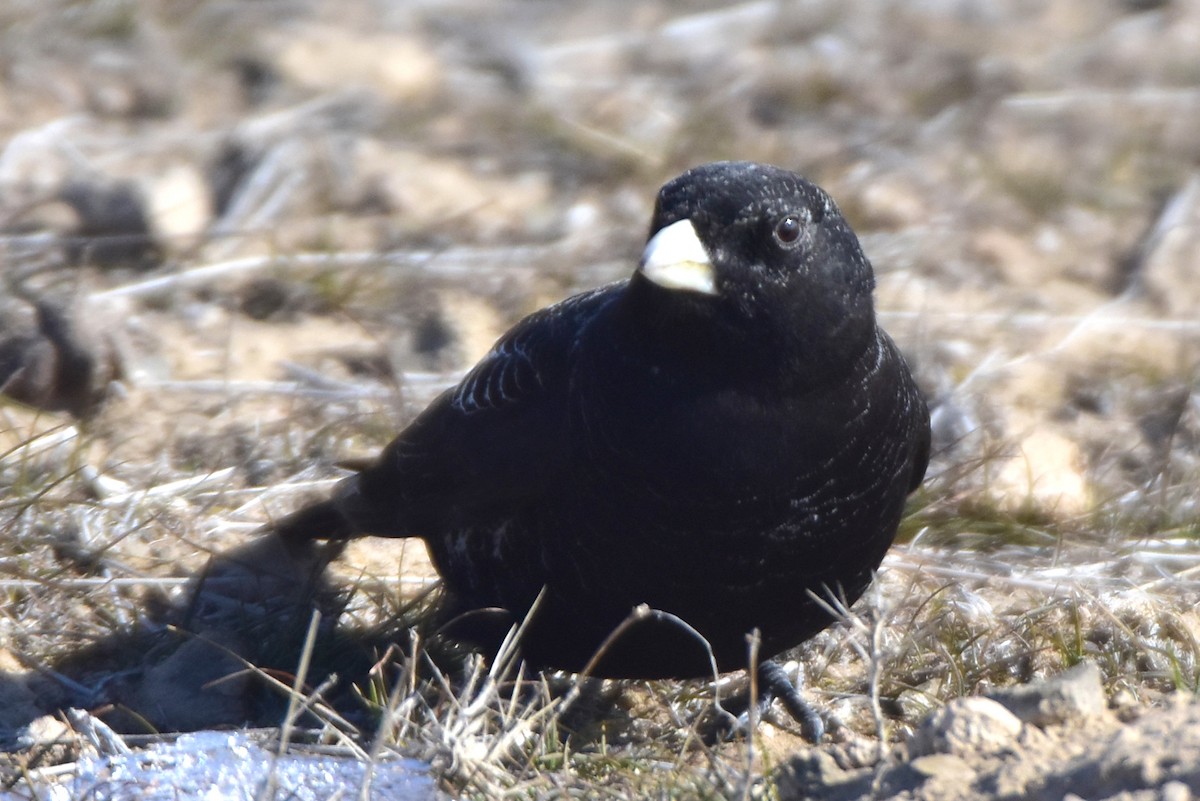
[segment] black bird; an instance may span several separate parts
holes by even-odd
[[[642,604],[680,618],[707,640],[719,671],[747,667],[747,634],[758,629],[764,659],[800,643],[829,625],[832,617],[810,594],[857,599],[895,537],[906,497],[922,481],[929,453],[929,412],[897,347],[875,322],[872,267],[831,197],[803,177],[780,168],[747,162],[721,162],[693,168],[661,188],[641,263],[630,279],[575,296],[531,315],[514,326],[458,385],[441,395],[386,448],[376,463],[341,483],[332,499],[301,510],[274,526],[289,541],[347,538],[365,534],[423,539],[458,611],[499,607],[521,620],[545,587],[520,646],[534,665],[580,671],[634,608]],[[632,678],[712,676],[710,657],[696,635],[660,615],[625,629],[594,665],[593,675]]]

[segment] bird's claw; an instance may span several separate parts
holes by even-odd
[[[800,691],[803,681],[803,673],[802,668],[797,681],[793,681],[778,662],[769,660],[759,664],[758,671],[759,697],[758,702],[760,715],[765,712],[773,700],[778,698],[793,719],[799,724],[802,734],[806,740],[814,744],[819,744],[824,735],[825,729],[824,721],[819,715],[803,698]]]

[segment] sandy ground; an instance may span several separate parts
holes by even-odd
[[[812,0],[740,2],[275,2],[9,3],[0,9],[0,324],[0,369],[45,379],[0,411],[4,615],[0,617],[0,722],[8,733],[63,705],[127,704],[165,730],[241,722],[264,714],[243,684],[199,708],[169,701],[230,669],[222,662],[191,675],[200,647],[130,659],[126,636],[185,603],[185,583],[264,522],[329,488],[342,461],[371,454],[436,392],[454,381],[510,322],[545,303],[628,273],[638,253],[657,185],[692,164],[726,157],[769,161],[802,171],[831,191],[858,232],[877,270],[880,317],[914,364],[934,411],[936,460],[861,620],[820,638],[802,652],[817,699],[845,724],[824,752],[810,752],[783,728],[764,736],[782,797],[970,797],[1186,798],[1200,789],[1194,710],[1168,699],[1200,684],[1195,572],[1200,435],[1197,395],[1200,217],[1200,1],[1054,0],[1033,7],[1019,0]],[[1055,674],[1080,660],[1097,663],[1108,708],[1095,722],[1021,723],[999,751],[899,755],[853,744],[878,741],[869,698],[882,699],[887,747],[900,747],[944,702]],[[345,616],[376,626],[434,576],[418,546],[356,543],[327,577],[332,587],[357,587]],[[1162,727],[1175,731],[1181,767],[1111,768],[1158,753]],[[57,381],[52,366],[70,352],[92,359],[86,387]],[[71,330],[50,337],[34,316],[38,300],[63,311]],[[1018,786],[995,778],[1022,769],[1035,777]],[[1084,780],[1084,762],[1119,780]]]

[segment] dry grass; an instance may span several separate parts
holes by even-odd
[[[339,628],[309,626],[296,598],[227,591],[207,559],[229,555],[263,517],[328,488],[329,461],[353,443],[382,436],[383,393],[356,391],[231,384],[215,397],[211,387],[177,387],[173,402],[214,409],[228,434],[201,439],[182,426],[164,439],[168,450],[204,466],[190,473],[156,460],[103,459],[96,454],[120,454],[123,426],[111,417],[81,430],[6,407],[13,443],[2,456],[5,619],[6,651],[36,678],[38,691],[72,706],[125,708],[121,726],[171,725],[130,705],[130,686],[171,656],[181,628],[212,641],[253,677],[243,695],[260,699],[237,708],[253,723],[281,725],[280,749],[294,732],[351,750],[369,761],[404,755],[428,761],[442,786],[465,797],[554,797],[585,791],[595,798],[772,798],[771,768],[800,744],[792,725],[775,712],[751,739],[712,740],[713,688],[701,683],[616,683],[526,674],[508,645],[492,663],[455,651],[420,625],[427,571],[411,575],[343,565],[332,582]],[[902,535],[872,592],[852,610],[836,609],[842,622],[800,649],[812,699],[831,717],[831,746],[853,765],[880,759],[932,708],[948,699],[1053,673],[1086,659],[1100,664],[1114,704],[1147,704],[1172,691],[1197,692],[1200,674],[1195,597],[1196,523],[1156,484],[1072,516],[989,501],[987,459],[955,460],[952,448],[939,457],[935,476],[915,498]],[[249,445],[230,448],[248,404],[273,404],[286,397],[288,415]],[[29,789],[63,777],[63,768],[42,768],[8,780]],[[251,484],[251,464],[272,460],[271,482]],[[196,601],[194,577],[206,571],[212,583]],[[242,638],[224,639],[229,630],[251,633],[252,647]]]
[[[170,381],[145,380],[84,427],[9,405],[4,408],[6,449],[0,457],[4,643],[14,682],[30,689],[29,708],[88,707],[128,732],[195,726],[187,705],[163,713],[160,692],[176,696],[238,684],[225,719],[200,717],[201,724],[277,725],[281,750],[292,737],[331,744],[370,761],[402,755],[427,761],[442,787],[465,797],[505,797],[772,798],[772,768],[802,744],[787,717],[775,710],[750,738],[714,739],[714,701],[732,690],[699,682],[622,683],[526,674],[509,644],[490,664],[441,640],[427,625],[431,572],[421,558],[375,546],[379,559],[346,558],[332,575],[309,587],[300,568],[263,578],[240,572],[252,531],[265,520],[329,489],[338,457],[373,451],[414,410],[461,372],[355,376],[321,356],[289,367],[287,381],[242,380],[237,373]],[[830,718],[830,746],[847,765],[882,761],[928,711],[949,699],[1054,673],[1085,659],[1099,663],[1114,704],[1148,704],[1167,693],[1200,689],[1200,631],[1194,610],[1197,518],[1192,504],[1193,466],[1168,446],[1160,467],[1143,485],[1101,497],[1111,463],[1099,459],[1086,477],[1095,494],[1085,509],[1063,514],[1032,493],[1024,501],[995,491],[996,466],[1011,460],[1012,444],[982,428],[944,444],[872,592],[851,611],[834,605],[840,623],[798,650],[812,698]],[[195,267],[99,292],[94,301],[152,295],[165,298],[266,266],[261,259]],[[363,256],[335,255],[272,262],[288,282],[324,282],[329,258],[351,272],[339,279],[348,287]],[[968,398],[1027,357],[1007,360],[997,357],[959,379],[955,397]],[[178,676],[166,667],[193,640],[205,643],[212,670]],[[1069,343],[1090,320],[1041,315],[1022,323]],[[9,773],[9,785],[31,789],[70,775],[62,766]],[[173,347],[214,340],[225,352],[216,364],[236,365],[237,338],[184,332]],[[371,292],[340,292],[346,317],[361,318]],[[1145,326],[1190,341],[1195,326],[1148,321]],[[324,626],[310,625],[310,603],[325,611]],[[76,732],[104,725],[72,717]],[[422,263],[400,254],[373,263]],[[154,312],[168,319],[177,312],[168,300]],[[440,281],[450,274],[444,264],[429,272]],[[58,755],[67,765],[80,744]],[[241,325],[230,315],[214,329]]]
[[[302,336],[309,326],[319,339],[345,319],[371,342],[391,323],[377,317],[378,284],[358,285],[357,270],[400,264],[406,284],[463,280],[448,253],[324,254],[203,264],[165,276],[130,281],[93,294],[95,304],[150,297],[185,379],[141,378],[86,426],[7,404],[0,461],[4,654],[29,713],[82,706],[99,718],[69,718],[76,732],[93,733],[107,718],[121,731],[155,735],[161,730],[246,723],[279,727],[278,749],[294,739],[327,743],[368,762],[404,755],[428,762],[442,787],[464,797],[773,798],[773,769],[803,744],[792,722],[775,709],[750,738],[714,738],[714,701],[746,688],[700,682],[619,683],[529,674],[512,657],[513,641],[490,664],[441,640],[428,624],[433,574],[421,555],[373,542],[335,563],[333,574],[310,583],[312,563],[296,566],[255,554],[252,533],[262,523],[331,488],[338,458],[372,452],[437,391],[458,379],[462,370],[354,373],[371,349],[330,354]],[[986,394],[1000,378],[1105,329],[1139,327],[1190,346],[1197,328],[1182,321],[1042,314],[972,318],[979,338],[1003,342],[991,324],[1049,343],[1039,353],[1008,357],[1000,346],[935,401],[942,410],[973,409],[975,427],[943,441],[873,591],[850,611],[834,605],[840,623],[797,650],[811,698],[829,717],[829,745],[845,765],[884,761],[927,712],[947,700],[1057,672],[1086,659],[1100,665],[1114,705],[1150,705],[1166,693],[1200,690],[1200,626],[1194,611],[1197,516],[1189,397],[1163,430],[1148,474],[1119,469],[1120,449],[1104,451],[1081,467],[1090,494],[1084,507],[1055,508],[1029,484],[997,483],[1016,451],[1007,429],[987,419]],[[274,350],[248,358],[235,305],[214,284],[268,269],[282,282],[319,288],[339,303],[286,328]],[[65,750],[20,751],[7,768],[9,786],[33,790],[70,776],[69,761],[88,749],[77,741]],[[1171,377],[1147,368],[1114,388],[1118,410],[1151,392],[1178,393]],[[179,328],[174,322],[186,293],[208,293],[219,312],[208,327]],[[962,325],[961,313],[911,315],[894,308],[883,315],[895,331],[917,322],[927,331]],[[928,371],[940,358],[928,332],[909,339],[916,362]],[[499,273],[530,255],[520,248],[486,257]],[[283,381],[251,377],[262,365],[283,363]],[[270,324],[253,329],[255,342],[272,341]],[[204,347],[216,351],[194,365],[187,355]],[[262,576],[245,566],[261,559],[272,567]],[[321,626],[309,622],[313,603],[326,615]],[[177,669],[199,656],[206,668]],[[212,690],[233,688],[213,703]]]
[[[1118,710],[1200,690],[1196,487],[1200,485],[1200,340],[1190,268],[1196,233],[1194,21],[1186,4],[1053,2],[1031,24],[1023,4],[995,2],[985,14],[945,14],[942,5],[713,3],[691,11],[666,3],[559,4],[534,19],[499,3],[423,4],[415,22],[384,13],[392,3],[346,2],[332,16],[313,3],[199,4],[184,15],[171,3],[1,3],[0,237],[7,300],[44,292],[84,297],[96,334],[124,356],[126,375],[100,415],[84,424],[3,403],[0,416],[0,727],[11,734],[46,711],[89,709],[68,719],[80,738],[15,748],[0,765],[5,784],[28,795],[64,780],[79,757],[141,743],[175,727],[255,724],[280,730],[274,745],[315,739],[369,761],[405,754],[429,761],[444,787],[467,798],[776,798],[772,770],[805,745],[776,710],[746,739],[718,743],[709,735],[716,692],[708,682],[609,683],[530,675],[503,657],[489,664],[456,650],[423,624],[432,572],[419,549],[385,542],[351,547],[324,577],[248,544],[260,524],[329,489],[341,460],[373,453],[509,323],[542,303],[625,274],[635,258],[655,187],[677,169],[707,158],[760,158],[802,168],[839,198],[878,269],[881,318],[912,359],[935,408],[938,456],[872,592],[796,654],[814,702],[830,716],[829,749],[843,765],[874,764],[932,708],[950,699],[1096,661]],[[163,173],[188,167],[214,203],[191,233],[155,233],[164,260],[153,273],[64,263],[82,233],[55,195],[65,182],[133,180],[149,193]],[[285,51],[290,32],[368,44],[379,31],[426,47],[434,65],[426,90],[398,100],[386,86],[328,86]],[[281,568],[277,574],[245,572],[246,561]],[[436,215],[412,200],[411,184],[423,190]]]

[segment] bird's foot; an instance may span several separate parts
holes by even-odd
[[[795,682],[781,664],[773,661],[762,662],[757,671],[757,698],[752,706],[748,687],[744,692],[735,694],[717,708],[719,716],[713,732],[719,740],[750,732],[752,720],[761,720],[767,713],[775,699],[779,699],[788,713],[799,725],[804,739],[817,745],[823,737],[825,730],[825,723],[815,710],[803,699],[800,689],[803,685],[803,669],[799,668],[799,676]]]
[[[799,725],[804,738],[814,744],[819,744],[823,737],[825,730],[824,722],[817,712],[805,701],[800,692],[804,678],[801,667],[797,680],[793,681],[778,662],[769,660],[761,663],[758,668],[758,709],[760,716],[766,712],[774,699],[778,698],[791,716]]]

